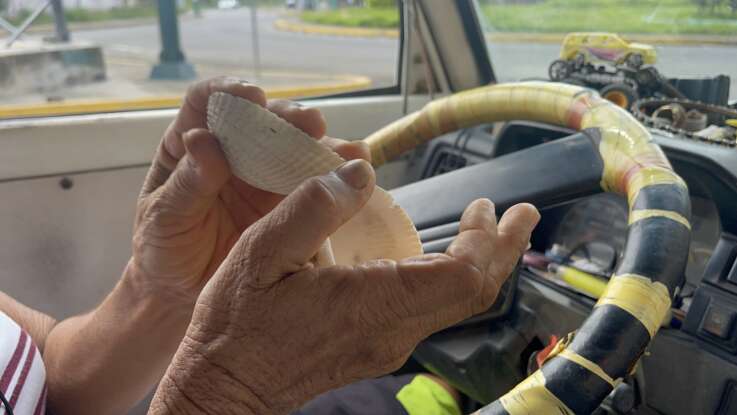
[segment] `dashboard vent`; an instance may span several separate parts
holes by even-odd
[[[429,168],[422,177],[425,178],[431,177],[453,171],[465,167],[468,163],[467,157],[455,151],[441,150],[435,154],[433,162],[429,164]]]
[[[425,253],[440,253],[444,252],[458,233],[460,224],[459,222],[450,222],[452,223],[443,224],[419,230],[420,239],[423,245],[423,249]]]

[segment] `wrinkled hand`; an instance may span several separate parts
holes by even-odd
[[[507,211],[497,226],[493,204],[484,198],[469,205],[461,220],[460,232],[445,254],[430,254],[399,261],[376,261],[357,266],[315,267],[310,261],[326,238],[357,212],[370,197],[375,179],[370,165],[360,160],[346,163],[334,173],[310,179],[244,233],[199,297],[189,329],[159,388],[151,413],[236,413],[285,414],[321,392],[358,380],[383,374],[400,367],[420,340],[432,333],[489,308],[528,243],[531,232],[540,216],[532,205],[516,205]]]
[[[189,90],[178,115],[165,132],[139,197],[134,230],[133,255],[131,262],[138,283],[143,284],[145,292],[156,293],[186,304],[189,311],[200,291],[246,228],[270,211],[284,197],[257,189],[233,176],[216,139],[206,128],[206,114],[208,98],[213,92],[222,91],[250,100],[269,109],[315,138],[321,138],[325,132],[325,123],[319,110],[301,107],[297,104],[281,100],[267,102],[263,91],[257,87],[231,78],[218,78],[194,84]],[[366,146],[360,142],[349,143],[345,141],[326,137],[319,140],[347,159],[370,157]]]

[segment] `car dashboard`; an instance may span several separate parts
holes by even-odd
[[[664,131],[652,130],[653,136],[667,154],[676,171],[688,183],[692,206],[692,237],[684,285],[673,305],[672,312],[630,379],[625,379],[604,402],[599,414],[692,414],[696,413],[737,414],[737,221],[737,149],[677,138]],[[494,400],[529,374],[536,355],[553,341],[577,329],[590,312],[596,300],[594,295],[561,279],[558,270],[560,265],[594,276],[605,283],[620,259],[626,239],[628,207],[625,198],[611,193],[601,193],[546,207],[541,212],[542,218],[532,238],[532,245],[515,276],[505,284],[495,305],[487,312],[431,337],[419,346],[416,355],[432,356],[438,367],[434,368],[476,401]],[[535,122],[517,121],[476,126],[439,137],[408,156],[406,176],[409,184],[481,163],[571,135],[574,131]],[[457,223],[419,229],[426,251],[437,252],[445,249],[457,230]],[[536,165],[529,165],[530,180],[535,180]]]

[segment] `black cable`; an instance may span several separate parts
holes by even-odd
[[[0,393],[0,400],[6,409],[6,411],[7,415],[14,415],[13,410],[11,406],[8,402],[3,392],[1,390]]]

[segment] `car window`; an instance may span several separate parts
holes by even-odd
[[[601,39],[596,36],[581,36],[578,40],[583,60],[577,63],[577,68],[586,68],[611,74],[640,46],[632,43],[645,44],[650,51],[643,52],[632,63],[655,67],[665,78],[693,79],[714,78],[722,74],[731,78],[728,83],[730,100],[737,99],[737,1],[726,0],[481,0],[477,2],[478,15],[483,24],[493,67],[499,81],[510,81],[524,79],[550,79],[551,64],[561,58],[560,52],[566,34],[574,32],[601,32],[612,35]],[[601,77],[598,82],[592,78],[574,77],[569,74],[568,80],[601,89],[606,86]],[[596,50],[597,46],[606,47],[607,51]],[[575,59],[571,56],[564,59]]]
[[[234,76],[261,85],[274,97],[308,97],[397,86],[399,46],[399,13],[396,1],[345,0],[0,0],[0,83],[0,118],[27,115],[108,111],[176,106],[186,88],[193,80],[222,75]],[[62,4],[64,21],[58,26],[55,4]],[[176,12],[160,16],[158,7]]]

